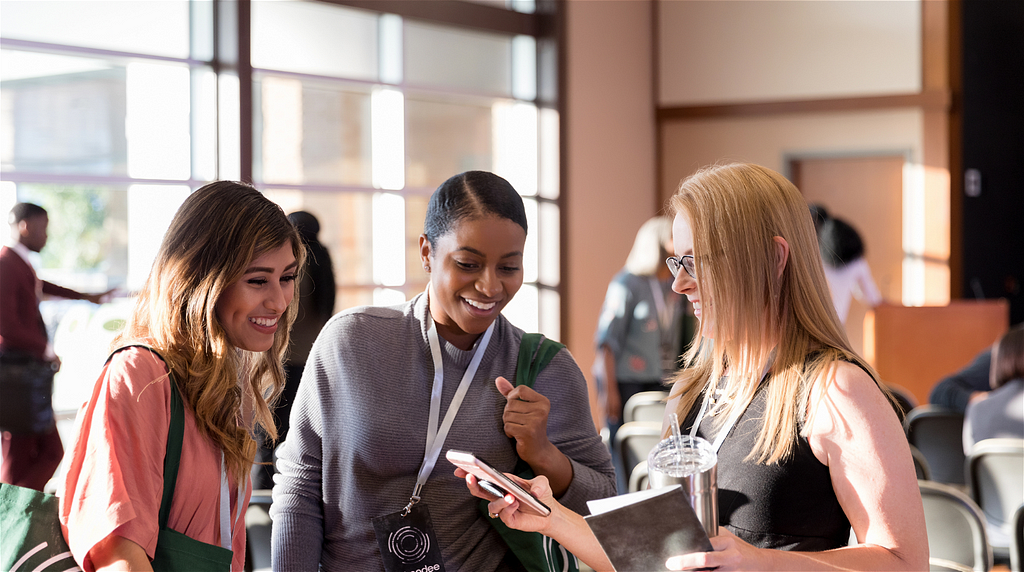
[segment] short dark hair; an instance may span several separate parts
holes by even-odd
[[[831,267],[840,268],[863,256],[865,251],[863,242],[859,234],[853,226],[841,219],[835,218],[828,218],[822,225],[818,236],[821,255],[824,262]]]
[[[457,223],[463,219],[492,215],[510,220],[523,228],[527,232],[527,222],[524,204],[520,196],[507,180],[490,172],[480,171],[467,171],[450,178],[440,185],[430,198],[424,224],[424,233],[433,249],[436,245],[436,240],[452,231]]]
[[[18,224],[24,220],[38,216],[47,216],[47,211],[42,207],[32,203],[17,203],[11,210],[9,216],[9,224],[14,225]]]

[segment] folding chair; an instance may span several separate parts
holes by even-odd
[[[975,444],[967,460],[967,480],[971,496],[981,508],[986,521],[989,540],[997,563],[1008,563],[1010,558],[1010,540],[1013,534],[1012,519],[1019,506],[1024,502],[1024,439],[986,439]]]
[[[269,514],[269,509],[272,495],[270,490],[253,490],[249,506],[245,515],[246,537],[246,556],[245,569],[257,572],[271,571],[271,520]]]
[[[986,572],[991,569],[993,559],[991,549],[988,544],[983,515],[978,507],[969,497],[953,487],[928,481],[919,481],[919,485],[924,509],[930,557],[930,570],[961,570],[965,568],[977,572]]]
[[[1024,572],[1024,503],[1015,511],[1012,523],[1013,534],[1011,538],[1010,554],[1011,568],[1011,572]]]
[[[904,422],[904,426],[909,443],[917,448],[924,455],[931,473],[931,480],[942,483],[960,486],[965,485],[964,472],[965,456],[963,452],[963,415],[941,407],[930,405],[925,405],[913,409],[907,416]]]
[[[625,475],[630,475],[635,467],[642,461],[646,461],[649,453],[661,440],[661,421],[657,423],[649,422],[632,422],[623,424],[616,433],[614,439],[616,449],[622,462]]]
[[[648,489],[649,479],[647,460],[644,460],[637,464],[632,471],[629,478],[629,492],[635,492]]]
[[[623,418],[623,423],[634,422],[656,422],[660,424],[663,420],[665,408],[665,400],[668,395],[668,391],[647,391],[637,393],[631,396],[624,405]]]

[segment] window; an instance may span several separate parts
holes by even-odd
[[[524,197],[530,224],[524,286],[504,313],[517,326],[559,338],[559,117],[550,91],[537,78],[553,77],[551,51],[533,1],[484,0],[462,4],[456,17],[427,3],[385,3],[400,15],[345,6],[343,0],[275,2],[53,0],[46,3],[0,0],[0,102],[0,208],[5,213],[20,200],[39,203],[51,213],[50,239],[39,260],[39,276],[79,290],[136,289],[142,286],[171,217],[189,192],[214,179],[250,179],[287,212],[306,209],[321,219],[321,238],[336,260],[337,310],[363,304],[401,302],[425,289],[427,278],[418,260],[418,241],[430,193],[447,177],[469,169],[491,170],[507,178]],[[54,398],[57,410],[75,408],[95,378],[96,362],[130,305],[92,306],[69,302],[45,305],[53,339],[64,361]]]

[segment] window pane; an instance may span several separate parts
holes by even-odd
[[[190,188],[185,186],[131,185],[128,190],[128,268],[126,285],[129,290],[136,290],[141,288],[147,279],[167,229],[178,209],[191,192]]]
[[[406,274],[408,283],[413,285],[412,290],[423,290],[430,277],[423,268],[420,258],[419,237],[423,232],[424,224],[429,198],[425,196],[414,196],[406,196],[406,228],[405,232],[406,240]]]
[[[49,1],[3,1],[3,17],[0,21],[0,35],[9,38],[181,58],[189,57],[189,2],[185,0],[168,0],[141,2],[81,0],[53,0]]]
[[[494,172],[508,180],[519,193],[525,196],[537,196],[538,166],[538,119],[537,108],[531,104],[503,101],[498,101],[493,105],[494,129]]]
[[[190,72],[187,66],[132,62],[126,66],[126,133],[128,144],[128,175],[134,178],[188,179],[190,175]]]
[[[560,325],[560,295],[555,291],[541,288],[539,300],[539,314],[540,332],[549,338],[556,340],[561,340]]]
[[[501,35],[407,21],[405,29],[405,80],[410,85],[443,87],[474,92],[501,95],[511,95],[511,65],[512,37]]]
[[[288,184],[334,184],[370,187],[371,181],[370,93],[335,84],[265,75],[257,82],[254,90],[258,99],[256,103],[255,171],[258,179],[269,183]]]
[[[0,55],[3,59],[1,81],[3,146],[2,151],[2,169],[54,173],[77,173],[97,175],[123,175],[127,173],[126,96],[127,71],[125,66],[99,60],[7,50],[2,50]]]
[[[375,13],[343,7],[310,2],[280,2],[258,1],[252,3],[252,64],[255,68],[270,69],[374,81],[378,78],[378,17]]]
[[[559,113],[553,109],[543,108],[539,112],[539,129],[538,133],[539,159],[538,171],[539,175],[539,195],[545,198],[554,199],[558,198],[560,186],[559,137]]]
[[[511,323],[527,332],[537,332],[539,327],[538,316],[538,288],[532,284],[524,284],[504,309],[502,313]]]
[[[439,101],[421,96],[409,95],[406,99],[406,151],[407,155],[406,182],[407,187],[435,188],[450,176],[468,170],[492,170],[492,112],[490,103],[476,104],[467,102]]]
[[[539,203],[538,224],[535,232],[539,238],[538,280],[542,283],[549,286],[557,286],[560,281],[560,227],[559,206],[549,203]]]
[[[264,194],[279,205],[287,214],[302,209],[317,217],[321,228],[318,238],[330,253],[340,297],[343,290],[342,286],[369,286],[373,284],[372,215],[372,193],[343,193],[307,192],[285,189],[263,189]],[[345,307],[339,303],[335,307],[340,310]]]
[[[536,199],[524,198],[524,204],[527,220],[528,231],[524,250],[523,264],[524,276],[524,282],[536,282],[538,279],[538,206]]]
[[[47,210],[49,220],[47,244],[40,254],[38,273],[41,278],[79,291],[100,292],[112,287],[125,285],[128,272],[128,204],[124,187],[93,185],[61,185],[24,183],[17,185],[17,201],[38,204]]]

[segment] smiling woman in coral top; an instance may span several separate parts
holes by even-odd
[[[303,262],[304,251],[299,236],[281,209],[257,190],[242,183],[216,181],[189,195],[171,222],[149,277],[78,421],[67,474],[60,492],[60,517],[72,554],[84,570],[159,570],[173,560],[178,570],[243,570],[245,550],[244,518],[250,493],[249,476],[256,448],[251,429],[258,423],[273,437],[274,426],[267,403],[284,385],[281,357],[288,344],[288,331],[295,312],[295,279]],[[172,470],[165,463],[177,439],[181,445],[176,480],[164,479]],[[173,496],[161,514],[166,485],[173,484]],[[180,403],[183,426],[175,425],[175,402]]]

